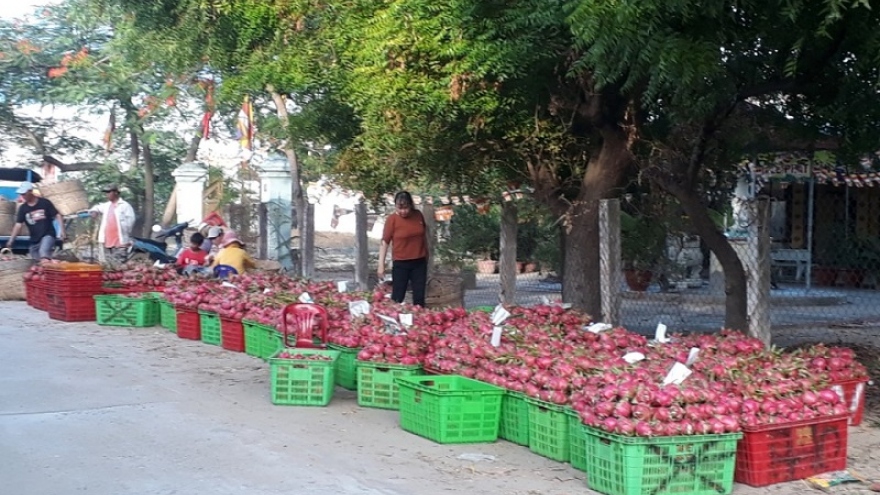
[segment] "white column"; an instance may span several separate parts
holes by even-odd
[[[207,180],[207,166],[197,162],[188,162],[175,169],[172,173],[176,180],[177,188],[176,214],[178,222],[191,221],[193,225],[198,225],[204,217],[203,204],[203,196],[205,184]]]
[[[289,270],[293,268],[292,261],[290,254],[292,226],[292,181],[290,167],[286,158],[281,155],[271,155],[261,166],[260,176],[261,180],[261,202],[267,205],[267,259],[279,260],[284,268]]]

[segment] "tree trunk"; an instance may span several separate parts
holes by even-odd
[[[517,246],[518,212],[515,201],[502,202],[501,219],[501,227],[499,247],[500,251],[500,259],[499,268],[501,288],[501,299],[504,304],[516,304],[516,291],[517,267],[516,262]]]
[[[710,216],[707,208],[702,202],[697,192],[685,188],[667,187],[663,184],[658,184],[673,194],[679,201],[682,208],[690,219],[697,233],[715,255],[722,267],[725,281],[725,328],[747,332],[749,328],[748,323],[747,296],[747,280],[745,271],[742,263],[726,236],[720,231]]]
[[[576,200],[569,206],[563,266],[563,301],[571,304],[575,308],[597,317],[601,314],[600,261],[599,254],[599,200],[613,198],[617,193],[617,189],[621,184],[632,161],[629,145],[624,131],[620,129],[602,131],[603,142],[600,151],[590,160]]]
[[[306,219],[305,202],[302,190],[301,173],[296,152],[291,137],[289,136],[284,142],[283,150],[288,160],[291,173],[292,185],[292,200],[294,205],[296,216],[296,228],[300,233],[304,232]],[[276,107],[276,114],[286,130],[289,122],[287,107],[286,109],[285,97],[274,89],[273,85],[267,85],[267,90],[270,94]],[[302,252],[299,256],[293,256],[294,265],[293,269],[295,273],[302,273],[302,269],[300,261],[302,258]],[[303,236],[300,235],[299,248],[303,249],[302,240]]]
[[[142,145],[143,157],[144,183],[144,225],[146,229],[150,229],[155,222],[155,195],[154,172],[154,168],[152,159],[151,148],[148,142],[144,141]]]

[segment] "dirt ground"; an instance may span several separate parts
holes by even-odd
[[[72,493],[95,495],[309,494],[432,495],[440,493],[534,495],[589,494],[583,473],[533,454],[527,449],[502,441],[492,444],[443,446],[402,431],[397,424],[398,412],[357,407],[356,394],[339,389],[328,408],[281,407],[269,404],[269,368],[260,360],[197,342],[182,340],[160,328],[128,329],[53,321],[22,303],[0,302],[0,439],[2,492],[18,495],[52,495]],[[880,480],[880,430],[876,426],[877,385],[869,387],[874,420],[850,429],[849,467],[863,475]],[[733,494],[797,494],[807,490],[801,481],[757,489],[736,484]],[[869,493],[866,484],[838,487],[834,493]]]

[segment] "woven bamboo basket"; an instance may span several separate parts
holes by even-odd
[[[14,227],[16,214],[16,203],[14,202],[0,199],[0,235],[9,235]]]
[[[77,180],[69,180],[47,185],[41,185],[39,189],[42,196],[52,201],[59,213],[63,215],[71,215],[90,208],[87,195],[81,181]]]
[[[23,275],[29,270],[32,265],[32,260],[25,258],[18,258],[5,261],[0,261],[0,300],[25,300],[25,289]],[[6,255],[10,251],[4,248],[0,253]]]

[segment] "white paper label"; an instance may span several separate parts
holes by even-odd
[[[689,352],[689,354],[686,362],[686,366],[692,366],[696,361],[699,355],[700,351],[700,349],[695,347],[692,347]]]
[[[501,342],[501,338],[503,327],[501,326],[494,326],[490,342],[493,347],[499,347]]]
[[[623,358],[626,362],[630,364],[634,364],[645,359],[645,355],[639,352],[630,352],[623,356]]]
[[[491,316],[492,323],[495,325],[501,325],[511,314],[500,304],[495,307],[495,308]]]
[[[357,317],[366,315],[370,313],[370,305],[367,301],[361,300],[356,301],[350,301],[348,304],[349,308],[349,312],[352,318],[357,318]]]
[[[598,334],[604,331],[610,330],[614,327],[611,324],[599,322],[600,323],[595,323],[585,327],[585,329],[589,332]]]
[[[229,282],[225,281],[224,280],[221,284],[221,286],[229,288],[237,289],[237,286]]]
[[[666,335],[667,327],[664,323],[658,323],[655,334],[655,340],[660,343],[665,343],[670,342]]]
[[[691,370],[681,363],[676,362],[672,367],[663,381],[663,386],[671,384],[680,385],[685,379],[691,375]]]
[[[348,282],[346,281],[338,281],[337,284],[337,291],[341,293],[343,293],[347,292],[348,288]]]
[[[376,316],[385,323],[386,333],[397,334],[401,332],[401,327],[399,322],[392,318],[387,316],[383,315],[377,313]]]
[[[400,322],[402,325],[407,327],[412,326],[413,322],[413,315],[411,314],[400,314],[399,317]]]
[[[312,298],[309,293],[305,292],[300,295],[298,299],[301,303],[308,304],[313,304],[314,302]]]

